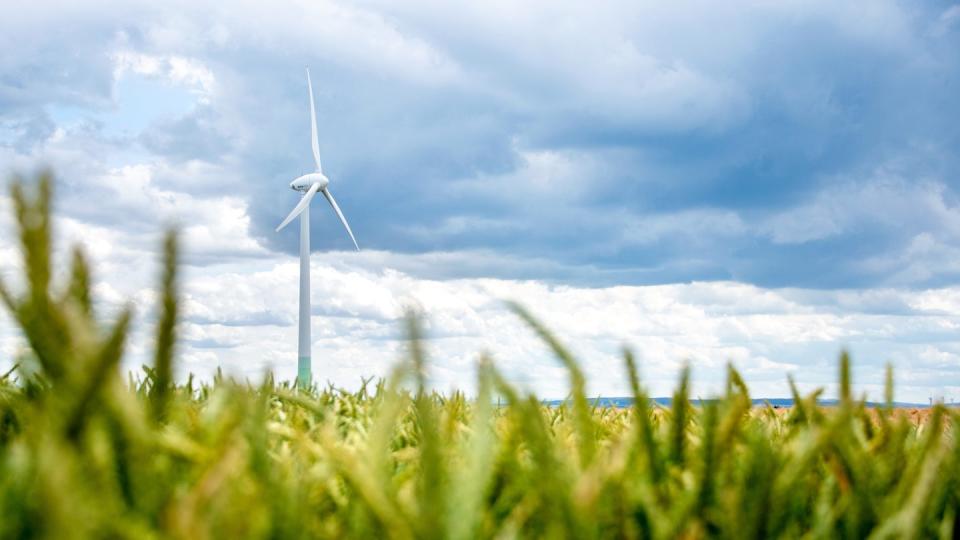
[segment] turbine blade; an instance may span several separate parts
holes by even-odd
[[[322,167],[320,157],[318,142],[318,137],[317,124],[312,86],[309,70],[307,68],[308,89],[310,102],[312,149],[317,168],[317,172],[322,172]]]
[[[354,244],[357,251],[359,251],[359,247],[352,232],[348,223],[329,190],[330,189],[325,188],[321,191],[334,210],[344,226]]]
[[[278,232],[282,229],[301,213],[307,206],[318,190],[320,183],[314,183],[305,194],[300,201],[283,222],[276,228],[276,232]]]

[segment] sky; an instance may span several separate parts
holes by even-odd
[[[621,350],[635,349],[645,383],[654,395],[669,395],[684,362],[692,367],[695,393],[705,397],[721,389],[725,365],[732,361],[759,396],[786,397],[788,373],[804,391],[834,387],[840,350],[852,352],[857,390],[879,400],[886,363],[895,366],[898,400],[960,399],[960,6],[948,1],[746,1],[476,2],[396,1],[162,2],[41,2],[0,4],[0,175],[31,175],[47,167],[56,173],[59,251],[80,242],[96,264],[96,294],[107,311],[133,301],[138,323],[124,366],[134,371],[149,358],[159,242],[164,227],[180,226],[186,248],[180,373],[207,376],[216,369],[255,380],[271,369],[284,379],[296,375],[297,226],[273,232],[298,199],[288,182],[313,168],[305,67],[312,71],[324,171],[362,249],[358,254],[328,207],[316,204],[311,225],[314,372],[319,380],[354,388],[364,376],[383,376],[404,353],[401,317],[410,308],[425,313],[433,384],[443,390],[472,388],[479,354],[487,351],[512,381],[544,397],[564,397],[567,376],[542,344],[504,307],[503,300],[518,300],[546,323],[581,358],[593,395],[627,394]],[[0,276],[16,284],[20,266],[6,193],[0,196]],[[11,364],[25,345],[8,317],[0,317],[0,366]]]

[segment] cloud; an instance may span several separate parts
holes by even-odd
[[[476,277],[427,279],[390,268],[403,265],[404,256],[363,252],[356,259],[340,259],[330,254],[313,258],[313,350],[318,378],[354,388],[362,375],[382,375],[405,354],[401,317],[413,305],[425,314],[433,384],[442,389],[473,387],[475,361],[483,351],[489,352],[512,381],[547,397],[562,397],[567,391],[566,375],[544,345],[501,302],[508,298],[525,304],[574,351],[588,373],[592,395],[621,395],[627,392],[619,350],[626,345],[637,350],[645,381],[655,395],[668,395],[684,360],[692,365],[697,396],[718,392],[728,360],[744,372],[756,395],[786,396],[785,375],[792,374],[806,392],[819,385],[834,391],[837,352],[843,345],[855,355],[857,390],[880,397],[884,362],[892,361],[898,373],[898,399],[924,401],[928,395],[956,396],[960,388],[943,383],[952,379],[960,349],[957,337],[960,290],[954,287],[917,291],[900,288],[849,290],[772,289],[726,281],[650,286],[592,286]],[[288,256],[264,254],[252,259],[204,259],[184,267],[184,315],[180,348],[180,376],[192,371],[206,378],[218,365],[236,375],[258,379],[267,369],[289,379],[295,370],[297,263]],[[101,311],[110,312],[132,298],[138,320],[125,366],[135,371],[148,357],[155,298],[152,289],[157,273],[159,239],[60,217],[55,226],[66,235],[57,252],[60,260],[66,259],[66,241],[80,241],[95,262],[96,293]],[[23,345],[7,319],[0,326],[0,363],[8,364]],[[186,236],[187,262],[207,248]],[[3,260],[5,280],[16,274],[10,259]],[[450,271],[453,256],[440,265]]]
[[[114,77],[118,79],[123,77],[126,72],[167,79],[171,82],[188,86],[198,94],[200,103],[208,102],[215,89],[215,78],[212,72],[200,62],[194,59],[177,56],[157,56],[128,51],[121,51],[114,54]]]
[[[833,384],[839,347],[848,346],[857,362],[859,387],[879,399],[883,362],[892,361],[899,372],[907,372],[897,397],[921,402],[953,372],[958,352],[956,311],[937,299],[960,297],[954,288],[921,292],[891,289],[883,293],[897,300],[881,310],[869,296],[851,291],[826,292],[812,298],[803,290],[770,290],[729,282],[633,287],[586,288],[494,279],[423,280],[393,270],[341,269],[314,263],[314,355],[319,376],[350,388],[358,384],[360,374],[382,374],[402,356],[401,316],[413,304],[425,313],[435,384],[441,388],[472,388],[474,363],[481,351],[488,351],[512,378],[545,396],[563,397],[567,379],[544,345],[503,306],[502,299],[514,299],[530,307],[580,358],[590,378],[592,394],[617,395],[626,392],[619,352],[624,344],[635,348],[642,362],[645,379],[657,395],[669,394],[682,361],[691,362],[698,392],[705,395],[718,390],[728,360],[745,372],[758,395],[786,396],[786,374],[792,374],[804,389]],[[217,360],[185,367],[206,374],[218,364],[237,374],[256,378],[268,367],[287,377],[293,376],[295,352],[297,264],[278,261],[263,270],[241,274],[210,267],[194,269],[187,283],[186,319],[189,337],[181,353],[187,358],[200,353],[213,355]]]
[[[957,79],[952,29],[931,34],[930,26],[951,19],[949,10],[890,2],[837,6],[827,2],[707,5],[610,4],[598,9],[568,3],[494,4],[479,10],[427,2],[350,4],[331,1],[266,9],[257,5],[182,4],[171,8],[133,3],[122,9],[91,8],[90,23],[68,34],[108,65],[89,71],[84,100],[47,91],[2,120],[23,155],[44,156],[44,151],[23,152],[27,141],[49,148],[53,126],[48,109],[82,106],[105,134],[121,121],[104,113],[115,103],[133,131],[118,140],[86,130],[84,140],[108,139],[90,153],[133,158],[113,165],[137,166],[145,152],[161,161],[207,165],[231,184],[231,194],[247,200],[253,234],[270,249],[296,250],[295,232],[278,236],[271,231],[292,200],[285,183],[311,167],[302,67],[313,66],[324,159],[339,199],[365,247],[410,253],[467,249],[601,267],[617,274],[632,267],[630,282],[733,278],[769,285],[818,285],[793,263],[810,258],[807,243],[831,239],[827,255],[844,277],[820,286],[868,286],[887,277],[857,265],[857,260],[904,248],[910,240],[880,225],[867,212],[849,212],[824,202],[838,193],[835,178],[869,192],[877,165],[897,160],[905,197],[922,197],[927,185],[940,185],[949,200],[956,185],[956,132],[946,120],[959,104],[943,82]],[[61,44],[53,31],[47,41],[27,40],[4,74],[21,86],[50,83],[24,71],[34,57]],[[317,216],[313,234],[321,248],[348,248],[332,216]],[[152,118],[131,124],[123,102],[177,104]],[[48,30],[64,26],[64,16],[35,13],[29,23]],[[116,82],[136,75],[162,86],[125,86]],[[877,251],[857,253],[866,233]],[[194,102],[184,103],[173,87],[186,89]],[[181,190],[192,176],[178,171]]]
[[[186,238],[189,281],[186,368],[202,371],[219,362],[251,375],[270,366],[289,371],[296,231],[272,232],[297,199],[287,182],[312,168],[304,66],[312,68],[325,171],[364,251],[356,255],[332,212],[313,212],[317,351],[332,379],[346,384],[360,373],[378,373],[402,351],[395,319],[405,306],[419,305],[430,313],[439,385],[461,383],[479,349],[494,350],[512,376],[547,393],[563,393],[563,373],[493,297],[524,298],[582,352],[600,392],[617,391],[618,348],[623,341],[635,342],[664,393],[683,357],[709,380],[729,357],[768,391],[780,393],[785,369],[809,385],[830,383],[837,346],[845,342],[864,357],[865,389],[882,381],[881,357],[904,365],[917,358],[906,394],[920,397],[951,376],[953,291],[960,277],[960,223],[957,216],[960,60],[955,7],[923,2],[613,2],[600,6],[569,2],[490,2],[472,7],[432,1],[354,3],[326,0],[306,3],[89,2],[69,5],[40,2],[12,12],[0,22],[0,166],[5,174],[51,166],[58,172],[58,225],[68,240],[82,241],[103,268],[97,287],[109,305],[131,296],[146,318],[152,308],[149,281],[159,229],[176,222]],[[6,228],[0,235],[0,273],[14,274],[13,239]],[[142,360],[146,337],[131,350],[131,362]],[[15,336],[0,329],[6,355]]]

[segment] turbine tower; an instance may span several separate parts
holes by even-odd
[[[323,194],[346,229],[358,252],[359,247],[345,218],[328,187],[329,179],[323,174],[319,151],[315,107],[309,69],[307,69],[307,77],[311,119],[312,149],[317,171],[300,176],[291,182],[290,186],[293,190],[304,193],[298,204],[276,229],[277,233],[298,216],[300,217],[300,255],[299,300],[298,357],[298,369],[297,380],[300,388],[309,388],[312,378],[310,316],[310,237],[309,204],[318,191]]]

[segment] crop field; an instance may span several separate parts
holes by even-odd
[[[23,252],[23,290],[0,287],[3,304],[29,345],[11,372],[0,375],[0,538],[952,538],[960,532],[960,448],[955,439],[956,412],[937,405],[922,417],[895,413],[892,406],[870,409],[851,390],[849,358],[838,361],[839,403],[834,407],[817,407],[818,392],[800,397],[789,411],[752,406],[747,386],[731,367],[724,395],[696,406],[688,399],[688,374],[682,375],[669,408],[649,401],[630,351],[623,352],[623,370],[636,398],[631,407],[595,407],[585,394],[585,375],[561,342],[521,306],[513,306],[519,321],[540,336],[569,374],[570,396],[561,406],[550,406],[515,389],[488,359],[478,362],[478,396],[443,395],[423,389],[429,364],[416,316],[408,317],[409,355],[385,380],[370,381],[356,393],[326,387],[303,390],[271,379],[255,384],[218,377],[211,382],[174,384],[178,298],[176,234],[167,235],[153,363],[138,374],[122,374],[120,364],[131,320],[130,311],[103,317],[90,293],[91,271],[81,251],[75,251],[64,283],[52,283],[50,212],[52,182],[14,183],[12,195]],[[892,402],[893,374],[888,370],[887,399]]]

